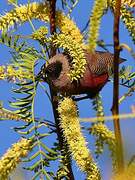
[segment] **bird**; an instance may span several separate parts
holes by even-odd
[[[44,81],[49,83],[56,91],[57,92],[63,95],[71,96],[74,95],[80,95],[85,94],[91,99],[95,97],[102,89],[107,82],[108,82],[109,76],[110,71],[113,71],[113,66],[114,56],[113,54],[109,52],[97,51],[91,52],[87,50],[84,50],[84,54],[86,61],[86,68],[84,73],[82,77],[77,81],[71,81],[69,74],[72,67],[71,68],[72,59],[69,54],[65,53],[59,53],[54,56],[48,60],[48,64],[47,66],[43,68],[42,72]],[[126,60],[120,57],[119,62],[120,64]]]

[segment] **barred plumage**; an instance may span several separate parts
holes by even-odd
[[[114,55],[108,52],[97,51],[94,53],[93,54],[88,52],[87,50],[86,53],[86,57],[89,59],[88,64],[89,67],[92,73],[99,75],[103,74],[104,73],[111,72],[109,71],[113,69],[113,65]],[[123,59],[124,60],[121,59],[118,61],[122,62],[125,60]]]

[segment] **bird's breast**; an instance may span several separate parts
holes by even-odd
[[[108,74],[107,73],[100,75],[96,75],[91,73],[89,74],[85,74],[83,78],[81,79],[80,80],[80,84],[82,87],[89,88],[95,88],[99,86],[101,86],[107,82],[108,80]]]

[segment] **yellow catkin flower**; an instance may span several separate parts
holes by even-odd
[[[64,35],[69,35],[73,38],[72,39],[76,41],[76,43],[79,43],[83,45],[82,43],[83,41],[83,37],[80,31],[80,30],[76,25],[74,21],[70,19],[62,13],[59,11],[55,14],[57,15],[56,18],[56,23],[60,29],[62,33],[66,34]]]
[[[101,18],[105,9],[107,6],[107,0],[95,0],[95,3],[93,8],[91,17],[90,18],[90,23],[89,38],[89,47],[88,47],[90,51],[94,51],[96,47],[99,34],[99,30],[100,26]]]
[[[16,72],[14,68],[12,67],[14,66],[8,65],[6,68],[6,72],[9,77],[15,76],[16,74]]]
[[[59,105],[58,110],[60,117],[61,121],[60,122],[61,127],[63,130],[63,132],[69,146],[70,151],[72,154],[72,155],[80,169],[87,174],[87,179],[90,180],[97,180],[101,179],[99,170],[91,155],[89,150],[87,147],[85,139],[82,134],[79,122],[77,113],[76,106],[72,99],[68,98],[65,98]]]
[[[32,141],[24,138],[23,138],[17,142],[18,143],[13,144],[11,148],[1,157],[0,162],[0,179],[3,180],[7,180],[9,175],[10,175],[10,174],[17,166],[21,161],[21,157],[22,158],[26,157],[31,149]]]
[[[134,17],[128,9],[124,6],[122,6],[121,9],[121,18],[123,21],[131,36],[134,43],[135,45],[135,18]]]
[[[5,66],[0,66],[0,80],[2,80],[6,78],[5,70]]]
[[[46,36],[48,33],[48,29],[46,27],[42,26],[32,34],[32,38],[39,41],[40,43],[44,45],[44,42],[45,44],[47,40]]]
[[[27,79],[31,80],[29,79],[33,79],[33,75],[34,74],[30,73],[31,72],[25,69],[25,71],[23,68],[19,67],[16,71],[16,77],[15,75],[16,79],[19,79],[17,80],[22,81]]]
[[[96,112],[97,119],[98,121],[98,117],[104,117],[104,110],[102,101],[102,97],[98,94],[93,100],[92,105],[93,103],[93,108]],[[102,122],[104,121],[103,119]],[[99,119],[99,121],[100,121],[100,120]]]
[[[52,38],[52,42],[57,46],[66,50],[68,50],[69,55],[73,58],[72,61],[72,67],[71,69],[73,70],[70,70],[70,74],[69,75],[71,79],[71,81],[76,80],[77,80],[81,77],[82,77],[84,72],[85,72],[86,59],[85,58],[84,51],[79,43],[78,44],[75,40],[74,41],[70,35],[62,34],[62,33],[58,35],[56,35],[53,37]]]
[[[110,180],[135,180],[135,163],[130,164],[127,168],[125,168],[124,172],[123,172],[119,174],[114,175],[114,177]]]

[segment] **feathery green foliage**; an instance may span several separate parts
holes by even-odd
[[[90,134],[94,135],[96,139],[95,142],[95,153],[99,158],[99,155],[103,153],[105,143],[108,147],[111,153],[111,157],[113,162],[113,168],[115,171],[116,167],[116,143],[115,136],[113,132],[114,131],[109,130],[107,126],[104,124],[104,120],[100,121],[97,119],[100,117],[104,117],[104,108],[103,108],[101,95],[98,95],[94,98],[93,103],[93,108],[96,112],[97,120],[97,122],[93,123],[90,128],[90,130],[89,128]]]
[[[104,116],[104,110],[102,102],[102,98],[100,94],[98,94],[93,100],[92,102],[93,108],[96,112],[97,119],[98,121],[98,117],[100,117]]]
[[[91,126],[90,129],[90,133],[96,137],[95,145],[96,147],[95,154],[96,152],[97,157],[101,154],[103,153],[105,143],[107,145],[108,145],[109,150],[111,153],[111,155],[110,155],[112,159],[113,165],[112,163],[114,171],[117,169],[116,166],[116,142],[114,133],[110,130],[108,129],[106,125],[100,122],[101,123],[96,123]]]

